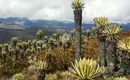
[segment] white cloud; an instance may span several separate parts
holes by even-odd
[[[61,20],[59,19],[68,20],[73,20],[73,12],[70,5],[72,1],[73,0],[0,0],[0,17],[28,17],[30,19],[46,19]],[[96,17],[101,16],[105,16],[109,18],[111,19],[109,20],[117,21],[126,22],[130,21],[130,1],[128,0],[84,0],[85,4],[85,9],[83,11],[83,20],[85,20],[87,22],[92,22],[93,18]]]

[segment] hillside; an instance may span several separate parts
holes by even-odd
[[[16,37],[21,40],[26,41],[29,39],[35,39],[36,38],[36,34],[37,30],[41,29],[42,31],[43,29],[44,35],[49,36],[56,32],[62,32],[60,33],[68,32],[64,29],[57,28],[59,29],[55,28],[51,28],[39,27],[29,27],[31,28],[26,28],[23,30],[14,30],[10,29],[12,30],[6,29],[0,29],[0,43],[4,43],[10,41],[10,40],[12,37]]]
[[[18,23],[19,23],[23,24],[25,28],[32,27],[38,27],[36,26],[41,27],[46,27],[44,26],[53,27],[60,27],[70,29],[74,28],[74,22],[72,21],[68,21],[64,20],[60,21],[54,20],[30,20],[26,18],[19,18],[15,17],[17,18],[12,17],[14,18],[10,17],[8,18],[0,18],[0,22],[3,22],[1,23],[5,22]],[[83,25],[82,23],[83,27],[91,29],[91,26],[92,28],[93,24],[88,24],[84,22],[83,21]]]
[[[9,17],[7,18],[0,18],[0,22],[3,23],[13,23],[18,25],[22,25],[26,28],[33,27],[46,27],[44,26],[53,27],[60,27],[65,28],[69,30],[74,28],[74,21],[60,20],[62,21],[54,20],[29,20],[29,19],[24,17],[20,18],[16,17]],[[86,30],[86,28],[91,29],[92,29],[93,24],[92,23],[88,23],[85,21],[83,21],[82,25]],[[130,23],[126,23],[124,24],[123,25],[123,29],[125,30],[129,30],[130,29],[129,25],[130,27]],[[112,23],[113,23],[120,24],[113,21]]]
[[[74,25],[73,21],[64,21],[48,20],[30,20],[26,18],[13,18],[9,17],[11,18],[0,18],[0,43],[4,43],[9,41],[12,37],[17,37],[22,40],[26,40],[25,41],[29,39],[33,39],[36,38],[35,34],[37,30],[41,29],[42,31],[43,29],[44,34],[48,36],[56,32],[64,33],[65,32],[70,32],[70,29],[71,31],[74,27]],[[88,24],[84,22],[83,22],[82,26],[84,27],[84,31],[86,29],[91,29],[93,25],[94,24]],[[124,24],[123,27],[124,30],[128,30],[129,28],[129,22],[128,24]],[[124,34],[124,32],[121,34],[127,35],[125,34],[130,35],[128,34],[130,31],[126,31]]]
[[[0,29],[4,29],[13,30],[24,30],[24,28],[25,30],[24,25],[16,23],[5,22],[1,22],[0,25]]]

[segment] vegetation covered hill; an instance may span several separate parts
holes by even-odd
[[[0,22],[0,29],[11,30],[24,30],[25,26],[24,28],[24,25],[16,23],[3,22]]]

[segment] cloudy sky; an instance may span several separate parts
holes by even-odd
[[[26,17],[30,19],[41,19],[58,20],[73,20],[73,12],[70,6],[72,0],[0,0],[0,17]],[[92,21],[94,17],[105,16],[109,18],[110,20],[122,22],[130,22],[130,0],[84,0],[85,5],[85,9],[83,11],[83,20],[88,21],[86,22],[90,22]]]

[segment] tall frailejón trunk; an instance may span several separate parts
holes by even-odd
[[[104,37],[100,37],[98,40],[99,50],[99,54],[98,52],[99,56],[99,65],[102,66],[106,66],[106,48],[105,43],[106,45],[105,40],[105,38]]]
[[[107,40],[107,45],[108,43],[107,48],[107,57],[106,55],[107,63],[107,67],[109,72],[111,73],[115,72],[117,68],[116,69],[117,63],[117,53],[116,55],[117,49],[117,42],[112,40],[110,41],[111,40]]]
[[[75,42],[76,50],[75,57],[78,61],[80,59],[81,55],[81,34],[82,20],[82,9],[77,9],[73,11],[74,13],[75,27]]]
[[[118,70],[117,74],[118,76],[125,75],[130,75],[130,52],[124,51],[122,51],[122,55],[120,56],[121,60],[119,72]]]

